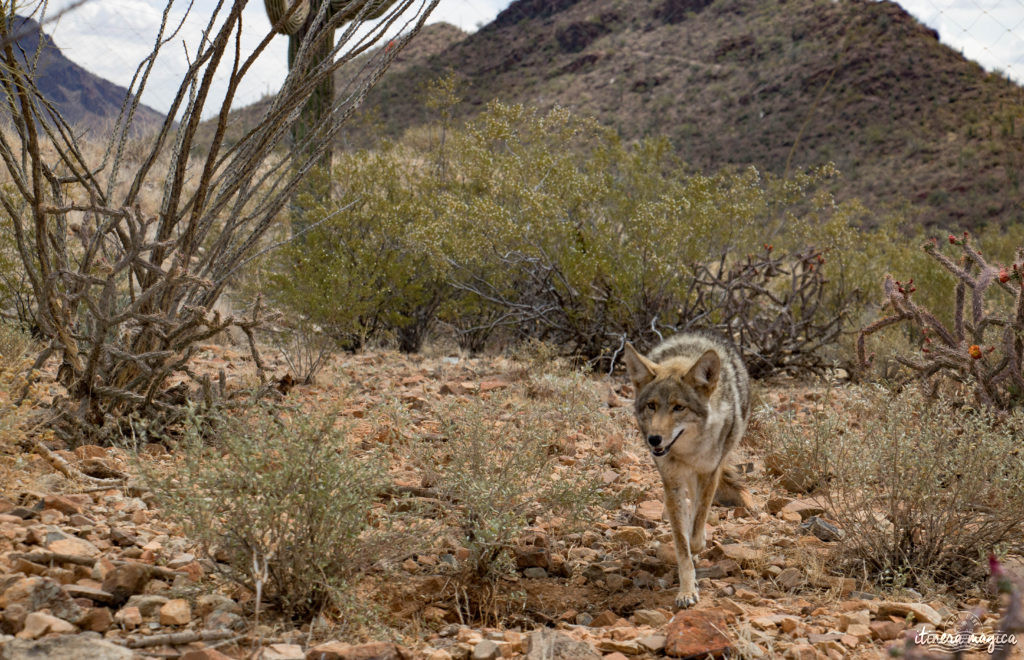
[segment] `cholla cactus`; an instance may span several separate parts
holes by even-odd
[[[892,314],[862,329],[857,342],[858,358],[863,366],[871,360],[865,353],[865,337],[888,326],[905,321],[919,328],[924,338],[920,356],[913,358],[897,356],[899,362],[915,370],[924,378],[940,374],[971,385],[979,404],[1008,410],[1024,401],[1024,377],[1022,373],[1022,344],[1024,340],[1024,293],[1021,288],[1024,271],[1024,248],[1018,249],[1015,262],[1011,267],[990,265],[971,243],[969,235],[965,232],[962,238],[950,234],[948,242],[960,248],[961,255],[957,263],[941,252],[935,238],[922,248],[957,279],[952,328],[947,328],[933,313],[911,300],[915,288],[912,281],[903,283],[886,274],[884,289]],[[989,291],[999,292],[1002,298],[985,300]]]

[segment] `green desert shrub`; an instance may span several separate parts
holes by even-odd
[[[597,397],[589,390],[582,374],[553,376],[547,385],[565,396],[549,396],[533,401],[509,394],[438,406],[435,412],[441,423],[442,443],[421,438],[411,449],[413,460],[421,471],[423,480],[447,505],[438,519],[445,529],[439,533],[453,537],[469,553],[453,573],[454,598],[474,617],[494,603],[500,580],[514,570],[513,549],[526,530],[542,521],[559,520],[558,528],[566,532],[588,518],[588,509],[601,500],[600,479],[583,463],[568,468],[560,463],[559,456],[574,453],[574,448],[565,444],[571,433],[588,426],[594,413],[588,408]]]
[[[829,509],[826,515],[837,523],[843,534],[838,546],[840,564],[851,577],[866,576],[890,586],[919,588],[938,583],[967,588],[976,587],[985,578],[987,555],[1017,554],[1024,550],[1024,461],[1019,453],[1019,440],[1024,424],[1021,415],[1000,417],[987,410],[965,406],[963,401],[929,400],[918,387],[909,387],[897,394],[876,386],[843,390],[842,398],[828,398],[806,416],[771,414],[762,426],[768,430],[767,460],[784,479],[795,473],[804,484],[817,486]]]
[[[388,339],[404,350],[416,350],[434,326],[446,329],[465,348],[478,351],[495,338],[505,341],[532,338],[557,344],[566,352],[606,366],[624,337],[644,346],[662,335],[695,327],[711,327],[735,335],[735,325],[750,321],[723,316],[717,297],[731,295],[732,287],[701,283],[714,267],[725,273],[769,244],[786,268],[796,268],[809,249],[822,256],[823,276],[815,305],[800,305],[806,327],[847,327],[853,304],[876,282],[878,269],[907,262],[893,239],[899,230],[889,223],[867,232],[868,211],[855,202],[837,202],[826,190],[838,173],[828,166],[783,179],[748,169],[710,174],[695,173],[679,161],[666,140],[651,139],[625,145],[613,131],[562,109],[542,112],[522,106],[493,103],[475,119],[459,126],[446,119],[436,132],[445,139],[424,139],[422,130],[404,140],[341,156],[331,177],[336,189],[334,201],[311,204],[304,225],[314,229],[284,250],[270,270],[271,295],[279,305],[316,324],[345,347],[357,347],[369,337]],[[768,317],[781,306],[770,297],[786,292],[788,271],[766,285],[762,299],[742,313]],[[781,349],[822,353],[828,338]]]
[[[377,496],[386,485],[384,464],[371,455],[356,455],[333,415],[308,415],[300,411],[260,406],[239,417],[215,415],[192,419],[173,449],[173,465],[160,469],[139,463],[166,513],[181,523],[209,556],[216,557],[227,576],[257,593],[288,615],[304,619],[333,608],[352,615],[345,592],[359,573],[402,550],[396,536],[384,528],[384,517],[376,514]]]

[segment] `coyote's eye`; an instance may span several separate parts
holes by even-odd
[[[673,406],[672,411],[677,413],[679,412],[683,412],[684,410],[684,406],[679,404],[677,404]]]
[[[646,405],[647,410],[655,411],[657,408],[657,403],[653,401],[649,401]]]

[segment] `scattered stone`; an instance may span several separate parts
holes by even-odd
[[[63,658],[79,660],[132,660],[134,654],[131,650],[104,640],[95,639],[81,634],[47,638],[38,641],[20,640],[13,640],[4,645],[0,655],[0,660],[39,660],[45,658]]]
[[[183,599],[174,599],[168,601],[159,608],[159,621],[161,625],[186,625],[192,620],[191,609],[187,601]]]
[[[923,622],[936,626],[942,623],[943,618],[936,610],[926,604],[912,603],[884,602],[879,604],[878,609],[878,616],[883,617],[889,615],[893,615],[905,617],[910,614],[914,615],[915,622]]]
[[[604,576],[606,587],[612,592],[619,592],[632,586],[632,581],[618,573],[606,573]]]
[[[807,534],[812,534],[823,541],[828,542],[834,542],[840,540],[843,536],[843,531],[835,525],[817,516],[810,516],[799,526],[802,531]]]
[[[66,634],[76,632],[77,628],[73,625],[48,613],[42,612],[34,612],[27,615],[24,621],[24,626],[21,631],[17,633],[16,637],[20,639],[26,639],[33,640],[42,637],[48,633]]]
[[[97,557],[101,554],[99,549],[92,543],[84,539],[68,534],[54,526],[47,526],[45,535],[44,546],[53,553],[88,557],[92,558]]]
[[[772,497],[767,500],[766,504],[766,508],[769,513],[773,515],[777,514],[793,501],[793,499],[788,497]]]
[[[716,554],[720,553],[721,555],[737,562],[741,565],[754,563],[763,560],[763,553],[756,549],[743,544],[735,543],[718,546]]]
[[[873,621],[868,625],[874,639],[881,641],[890,641],[898,638],[906,627],[905,624],[891,621]]]
[[[631,618],[636,625],[646,625],[657,628],[662,626],[667,623],[668,619],[663,613],[656,610],[648,610],[642,609],[634,612]]]
[[[666,635],[662,634],[652,634],[636,639],[637,643],[647,651],[653,654],[660,654],[664,651],[666,643]]]
[[[583,613],[577,613],[574,618],[575,624],[585,626],[590,626],[594,619],[593,615],[585,612]]]
[[[203,617],[212,612],[219,611],[226,611],[241,614],[241,608],[235,601],[221,594],[214,593],[200,595],[196,600],[195,610],[196,616]]]
[[[236,630],[240,630],[246,627],[246,622],[239,614],[234,612],[221,610],[217,610],[207,615],[204,620],[204,628],[214,630],[219,629]]]
[[[312,648],[306,653],[306,660],[409,660],[412,656],[408,651],[394,643],[379,642],[357,645],[352,645],[337,641],[331,641]]]
[[[838,621],[838,629],[843,632],[847,632],[848,628],[852,625],[862,625],[866,626],[870,624],[871,620],[871,614],[868,609],[859,610],[857,611],[840,613]]]
[[[64,591],[59,583],[52,579],[45,577],[28,577],[17,579],[5,589],[0,597],[0,608],[5,609],[16,604],[22,606],[26,612],[33,612],[48,608],[52,614],[71,623],[78,623],[85,614],[85,610],[81,607]]]
[[[861,642],[869,642],[872,638],[872,631],[868,624],[850,624],[846,630],[846,634],[854,637]]]
[[[91,608],[79,624],[82,629],[101,633],[105,633],[113,625],[113,617],[109,608],[105,607]]]
[[[638,504],[636,512],[638,516],[649,521],[656,522],[661,521],[664,514],[664,507],[663,503],[657,500],[648,500]]]
[[[613,626],[618,621],[619,617],[615,613],[610,610],[605,610],[593,618],[593,619],[589,625],[592,627],[606,627]]]
[[[791,502],[782,508],[780,512],[787,513],[796,513],[800,515],[802,521],[812,516],[817,516],[824,513],[826,509],[822,503],[813,499],[799,499]]]
[[[276,643],[270,645],[263,650],[260,660],[305,660],[305,655],[301,646],[294,644]]]
[[[141,593],[149,579],[149,571],[144,565],[134,562],[129,562],[124,564],[116,566],[106,574],[103,580],[101,589],[112,596],[112,604],[118,605],[124,603],[133,595]]]
[[[645,545],[648,539],[647,532],[641,527],[627,526],[619,528],[613,532],[611,537],[613,541],[625,544],[631,547],[637,547]]]
[[[471,656],[471,660],[495,660],[500,654],[500,648],[497,643],[491,640],[484,639],[474,646]]]
[[[68,515],[79,514],[84,510],[81,504],[67,497],[54,494],[44,496],[43,501],[44,510],[49,509],[56,510]]]
[[[126,606],[119,610],[114,616],[114,622],[126,629],[131,630],[141,625],[143,620],[141,613],[137,607],[131,606]]]
[[[639,655],[645,651],[636,640],[626,640],[606,639],[598,642],[598,649],[602,651],[630,655]]]
[[[666,641],[665,652],[668,656],[685,658],[710,656],[715,658],[722,657],[731,652],[732,642],[724,633],[727,629],[728,620],[725,614],[714,610],[687,610],[677,612],[666,628]]]
[[[535,567],[541,568],[547,570],[550,566],[550,557],[546,548],[531,545],[529,546],[517,546],[514,550],[517,568],[524,569]]]
[[[585,642],[575,640],[560,632],[547,628],[542,628],[531,633],[527,639],[525,660],[601,660],[602,655]]]
[[[428,652],[426,656],[427,660],[453,660],[452,654],[448,651],[444,649],[436,649]]]
[[[75,584],[66,584],[63,589],[73,598],[86,598],[95,602],[105,604],[115,604],[116,600],[112,594],[101,589],[87,585]]]
[[[205,648],[203,649],[193,649],[180,656],[179,660],[233,660],[233,659],[214,648]],[[261,657],[265,658],[268,656],[264,655]]]
[[[802,571],[794,567],[790,567],[785,569],[775,577],[776,583],[782,588],[788,590],[793,590],[798,588],[803,585],[806,581],[805,577]]]
[[[790,647],[786,652],[784,657],[788,660],[816,660],[821,657],[815,647],[809,644],[797,644]]]
[[[142,616],[147,618],[156,616],[162,606],[168,602],[167,598],[162,596],[145,594],[133,596],[127,600],[126,605],[138,608]]]

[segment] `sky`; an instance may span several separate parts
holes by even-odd
[[[166,0],[88,0],[45,28],[66,56],[92,72],[127,87],[137,64],[149,53]],[[1024,85],[1024,0],[900,0],[899,4],[924,23],[937,30],[941,40],[990,70],[999,70]],[[258,60],[235,104],[247,104],[275,91],[287,73],[286,60],[287,37],[277,36],[271,46]],[[175,46],[166,48],[159,58],[143,101],[155,109],[165,112],[172,99],[182,72],[188,66],[188,54],[180,39]],[[510,0],[441,0],[428,22],[445,21],[471,32],[489,22],[508,4]],[[250,0],[249,13],[243,18],[243,47],[252,48],[270,29],[261,0]],[[216,0],[193,0],[193,7],[185,23],[182,38],[187,43],[195,43]],[[174,0],[171,17],[180,19],[189,0]],[[75,0],[49,0],[50,14]],[[24,7],[37,6],[39,1],[19,3]]]

